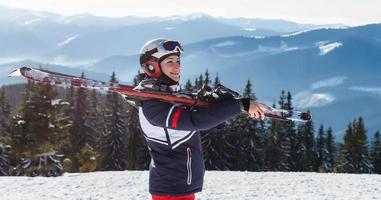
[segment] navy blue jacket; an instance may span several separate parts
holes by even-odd
[[[219,103],[203,109],[190,109],[189,107],[179,106],[155,100],[143,101],[139,111],[139,120],[146,139],[151,157],[149,184],[149,193],[157,195],[172,195],[177,196],[200,192],[203,186],[204,168],[204,163],[201,146],[201,141],[199,131],[210,129],[244,111],[242,101],[233,99],[231,100],[225,100]]]

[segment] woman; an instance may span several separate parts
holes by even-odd
[[[265,105],[248,99],[232,99],[222,101],[207,108],[201,109],[195,109],[181,105],[176,105],[156,100],[143,101],[139,110],[139,120],[147,142],[151,157],[149,184],[149,191],[152,195],[152,200],[165,200],[169,199],[178,200],[192,200],[195,198],[194,193],[202,191],[204,172],[204,162],[202,154],[200,135],[198,131],[207,130],[239,114],[248,114],[252,117],[257,118],[264,118],[264,111],[269,108]],[[161,88],[165,87],[168,90],[174,92],[179,90],[179,82],[181,71],[180,60],[180,56],[183,50],[179,42],[166,39],[156,39],[148,42],[141,48],[140,63],[142,68],[146,75],[151,79],[157,80]]]

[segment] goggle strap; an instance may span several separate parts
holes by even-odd
[[[156,48],[153,49],[148,51],[143,54],[140,58],[140,63],[144,63],[148,61],[151,57],[153,54],[158,52],[158,49]]]

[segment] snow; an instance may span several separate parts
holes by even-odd
[[[291,33],[280,35],[280,37],[290,37],[298,35],[312,31],[321,29],[319,28],[311,28],[313,29],[308,29],[304,30]]]
[[[301,199],[318,200],[344,200],[381,199],[380,184],[381,186],[381,175],[334,174],[312,173],[257,172],[207,171],[205,175],[205,182],[203,192],[195,194],[197,200],[233,199],[240,200],[265,199],[286,200]],[[71,173],[66,173],[60,177],[0,177],[0,196],[2,200],[39,199],[90,199],[94,200],[99,199],[113,199],[146,200],[151,198],[148,192],[148,171],[123,171],[115,172]]]
[[[252,32],[257,30],[258,29],[252,28],[243,28],[243,30]]]
[[[42,19],[40,18],[34,18],[36,19],[27,20],[23,22],[24,23],[20,25],[27,26],[34,25],[36,23],[40,21],[42,21]]]
[[[234,53],[218,53],[219,56],[227,58],[230,57],[238,56],[239,57],[246,56],[251,54],[262,53],[270,53],[275,54],[284,52],[289,51],[293,51],[297,50],[302,49],[301,47],[293,46],[288,46],[288,44],[287,43],[282,41],[279,47],[274,46],[270,46],[258,45],[257,49],[249,51],[242,51]],[[237,44],[231,41],[223,41],[225,42],[218,43],[212,46],[211,47],[213,51],[215,48],[219,48],[223,47],[232,46]]]
[[[186,22],[186,21],[190,21],[203,18],[208,18],[209,16],[202,13],[192,13],[194,14],[186,15],[177,15],[166,18],[164,19],[171,20],[178,20]]]
[[[18,120],[17,123],[19,125],[25,124],[27,122],[24,120]]]
[[[63,41],[57,44],[57,47],[60,48],[68,44],[72,41],[79,37],[79,34],[76,34],[67,38]]]
[[[337,48],[342,46],[342,43],[338,42],[332,42],[334,43],[325,44],[321,46],[319,46],[320,51],[319,54],[320,55],[325,55],[330,52]]]
[[[235,42],[231,41],[227,41],[223,42],[213,45],[214,48],[219,48],[228,46],[232,46],[235,45]]]
[[[259,39],[263,39],[267,37],[264,36],[242,36],[245,38],[250,38]]]
[[[61,99],[55,99],[51,100],[51,105],[54,105],[52,106],[59,104],[61,104],[59,103],[63,100]]]
[[[290,37],[298,35],[309,32],[318,30],[322,30],[337,29],[346,29],[350,28],[347,26],[337,25],[333,25],[331,26],[319,27],[315,27],[313,28],[300,31],[290,33],[286,34],[280,35],[280,37]]]

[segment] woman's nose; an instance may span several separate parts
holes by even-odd
[[[181,67],[179,62],[176,62],[175,67],[176,68],[180,68]]]

